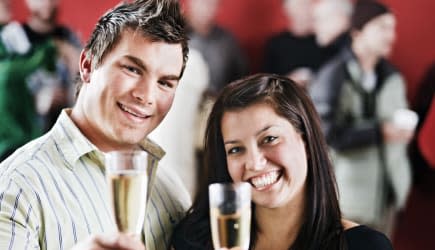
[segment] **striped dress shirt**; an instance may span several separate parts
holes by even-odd
[[[112,218],[102,153],[82,134],[69,117],[70,110],[64,110],[53,128],[45,135],[25,145],[0,164],[0,249],[69,249],[77,243],[87,238],[92,234],[108,233],[116,231],[116,227]],[[158,162],[164,154],[164,150],[146,138],[140,146],[151,155],[150,165],[148,169],[149,181],[149,187],[145,222],[142,237],[145,241],[147,250],[162,249],[168,249],[171,235],[174,227],[182,217],[190,204],[190,199],[188,194],[177,177],[161,168],[157,171]]]

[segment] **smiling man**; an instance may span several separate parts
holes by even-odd
[[[78,85],[76,105],[71,109],[63,110],[54,127],[46,134],[19,149],[0,165],[0,249],[145,249],[168,249],[173,227],[183,215],[190,201],[179,182],[162,169],[157,170],[157,163],[165,152],[146,137],[163,119],[171,107],[177,86],[185,67],[188,50],[183,18],[176,0],[138,0],[114,8],[100,19],[80,57],[80,81]],[[148,168],[149,180],[149,194],[145,222],[140,238],[118,233],[111,217],[103,165],[104,153],[111,150],[145,149],[152,157],[152,166]]]

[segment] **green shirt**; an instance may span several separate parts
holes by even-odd
[[[42,134],[42,128],[38,121],[35,105],[34,98],[29,88],[27,83],[29,76],[39,70],[43,70],[47,72],[54,72],[55,68],[56,48],[52,41],[33,47],[26,55],[6,54],[1,51],[2,45],[0,41],[0,155],[9,150],[14,149],[24,144]]]
[[[103,153],[88,141],[68,116],[68,111],[63,111],[55,125],[48,133],[19,149],[10,157],[0,164],[0,249],[69,249],[78,242],[83,240],[91,234],[108,233],[116,230],[109,205],[103,162]],[[148,170],[149,182],[148,200],[144,228],[146,243],[147,250],[168,249],[173,228],[183,216],[190,203],[190,198],[179,180],[170,175],[163,167],[157,171],[158,162],[164,154],[163,150],[151,141],[145,140],[140,146],[152,155],[151,166]]]

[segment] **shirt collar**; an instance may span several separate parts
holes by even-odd
[[[79,129],[70,118],[71,109],[63,109],[57,121],[53,127],[52,131],[57,148],[63,155],[67,162],[68,167],[72,168],[81,157],[89,155],[90,158],[96,161],[99,166],[104,166],[104,153],[101,151],[85,137]],[[138,144],[142,149],[150,154],[158,161],[165,155],[165,151],[157,144],[148,138],[146,138]]]

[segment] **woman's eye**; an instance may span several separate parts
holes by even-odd
[[[240,152],[241,148],[240,150],[240,147],[232,147],[234,148],[230,148],[227,152],[228,155],[233,154]]]
[[[276,140],[278,137],[274,136],[267,136],[263,139],[263,143],[270,143]]]

